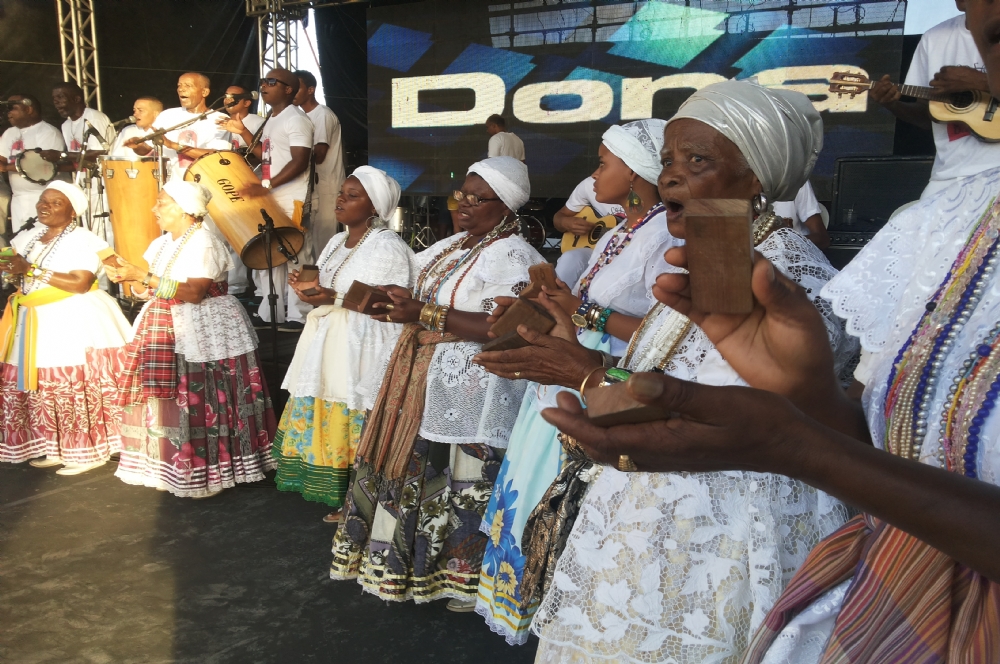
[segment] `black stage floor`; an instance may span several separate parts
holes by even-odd
[[[391,604],[362,593],[358,584],[328,579],[332,526],[321,522],[327,506],[306,502],[297,494],[278,492],[271,481],[241,486],[206,500],[181,499],[151,489],[128,486],[113,476],[115,463],[76,477],[57,476],[53,469],[36,469],[25,464],[0,464],[0,662],[7,664],[118,664],[174,662],[190,664],[336,662],[516,663],[533,661],[536,640],[516,649],[491,632],[479,615],[448,612],[444,600],[427,605]],[[281,355],[288,361],[298,335],[280,334]],[[274,391],[282,375],[266,366],[276,403],[285,396]],[[261,355],[269,358],[269,333],[261,331]]]

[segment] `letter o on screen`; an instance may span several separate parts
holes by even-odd
[[[490,115],[502,113],[504,109],[506,89],[503,79],[495,74],[485,73],[463,73],[446,75],[397,78],[392,79],[392,127],[397,128],[463,126],[483,124]],[[419,112],[419,92],[431,90],[452,90],[470,89],[475,93],[475,104],[472,109],[460,111],[441,111]]]
[[[513,113],[519,120],[526,123],[555,124],[596,121],[604,118],[611,113],[614,101],[614,94],[611,86],[602,81],[586,80],[569,80],[560,82],[540,83],[524,86],[516,91],[513,98]],[[544,110],[541,106],[541,102],[544,97],[555,95],[574,95],[580,97],[582,102],[578,108],[563,110]]]

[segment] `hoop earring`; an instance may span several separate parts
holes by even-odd
[[[630,191],[627,200],[627,205],[630,212],[639,212],[642,208],[642,199],[634,190],[632,182],[630,180]]]
[[[753,197],[752,204],[754,211],[758,216],[766,212],[769,206],[769,202],[767,197],[762,191]]]

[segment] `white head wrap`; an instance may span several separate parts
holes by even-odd
[[[509,210],[515,212],[527,202],[530,196],[530,184],[526,165],[513,157],[502,156],[490,158],[474,163],[468,170],[468,174],[477,174],[485,180]]]
[[[667,122],[657,119],[648,119],[610,127],[603,135],[602,142],[612,153],[623,161],[631,170],[650,183],[656,184],[661,171],[660,154],[664,141],[663,132]]]
[[[180,207],[184,212],[197,218],[203,217],[208,213],[207,205],[213,194],[205,187],[198,183],[173,179],[164,184],[163,189]]]
[[[388,221],[398,205],[401,193],[401,188],[398,182],[384,171],[371,166],[364,165],[356,168],[352,175],[360,181],[382,220]]]
[[[763,186],[763,192],[770,201],[791,201],[806,182],[823,146],[823,125],[821,117],[805,94],[793,91],[766,88],[749,81],[723,81],[705,87],[691,95],[668,123],[683,118],[698,120],[719,131],[736,145]]]
[[[56,190],[65,195],[69,200],[77,216],[83,215],[89,208],[87,196],[80,188],[73,184],[58,180],[53,180],[46,185],[45,190]]]

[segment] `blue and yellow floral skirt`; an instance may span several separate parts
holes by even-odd
[[[288,401],[279,423],[272,450],[272,454],[278,463],[275,481],[279,490],[301,493],[306,500],[324,503],[334,508],[342,507],[348,486],[351,462],[355,455],[365,419],[365,411],[351,410],[343,403],[331,402],[311,397],[293,397]]]

